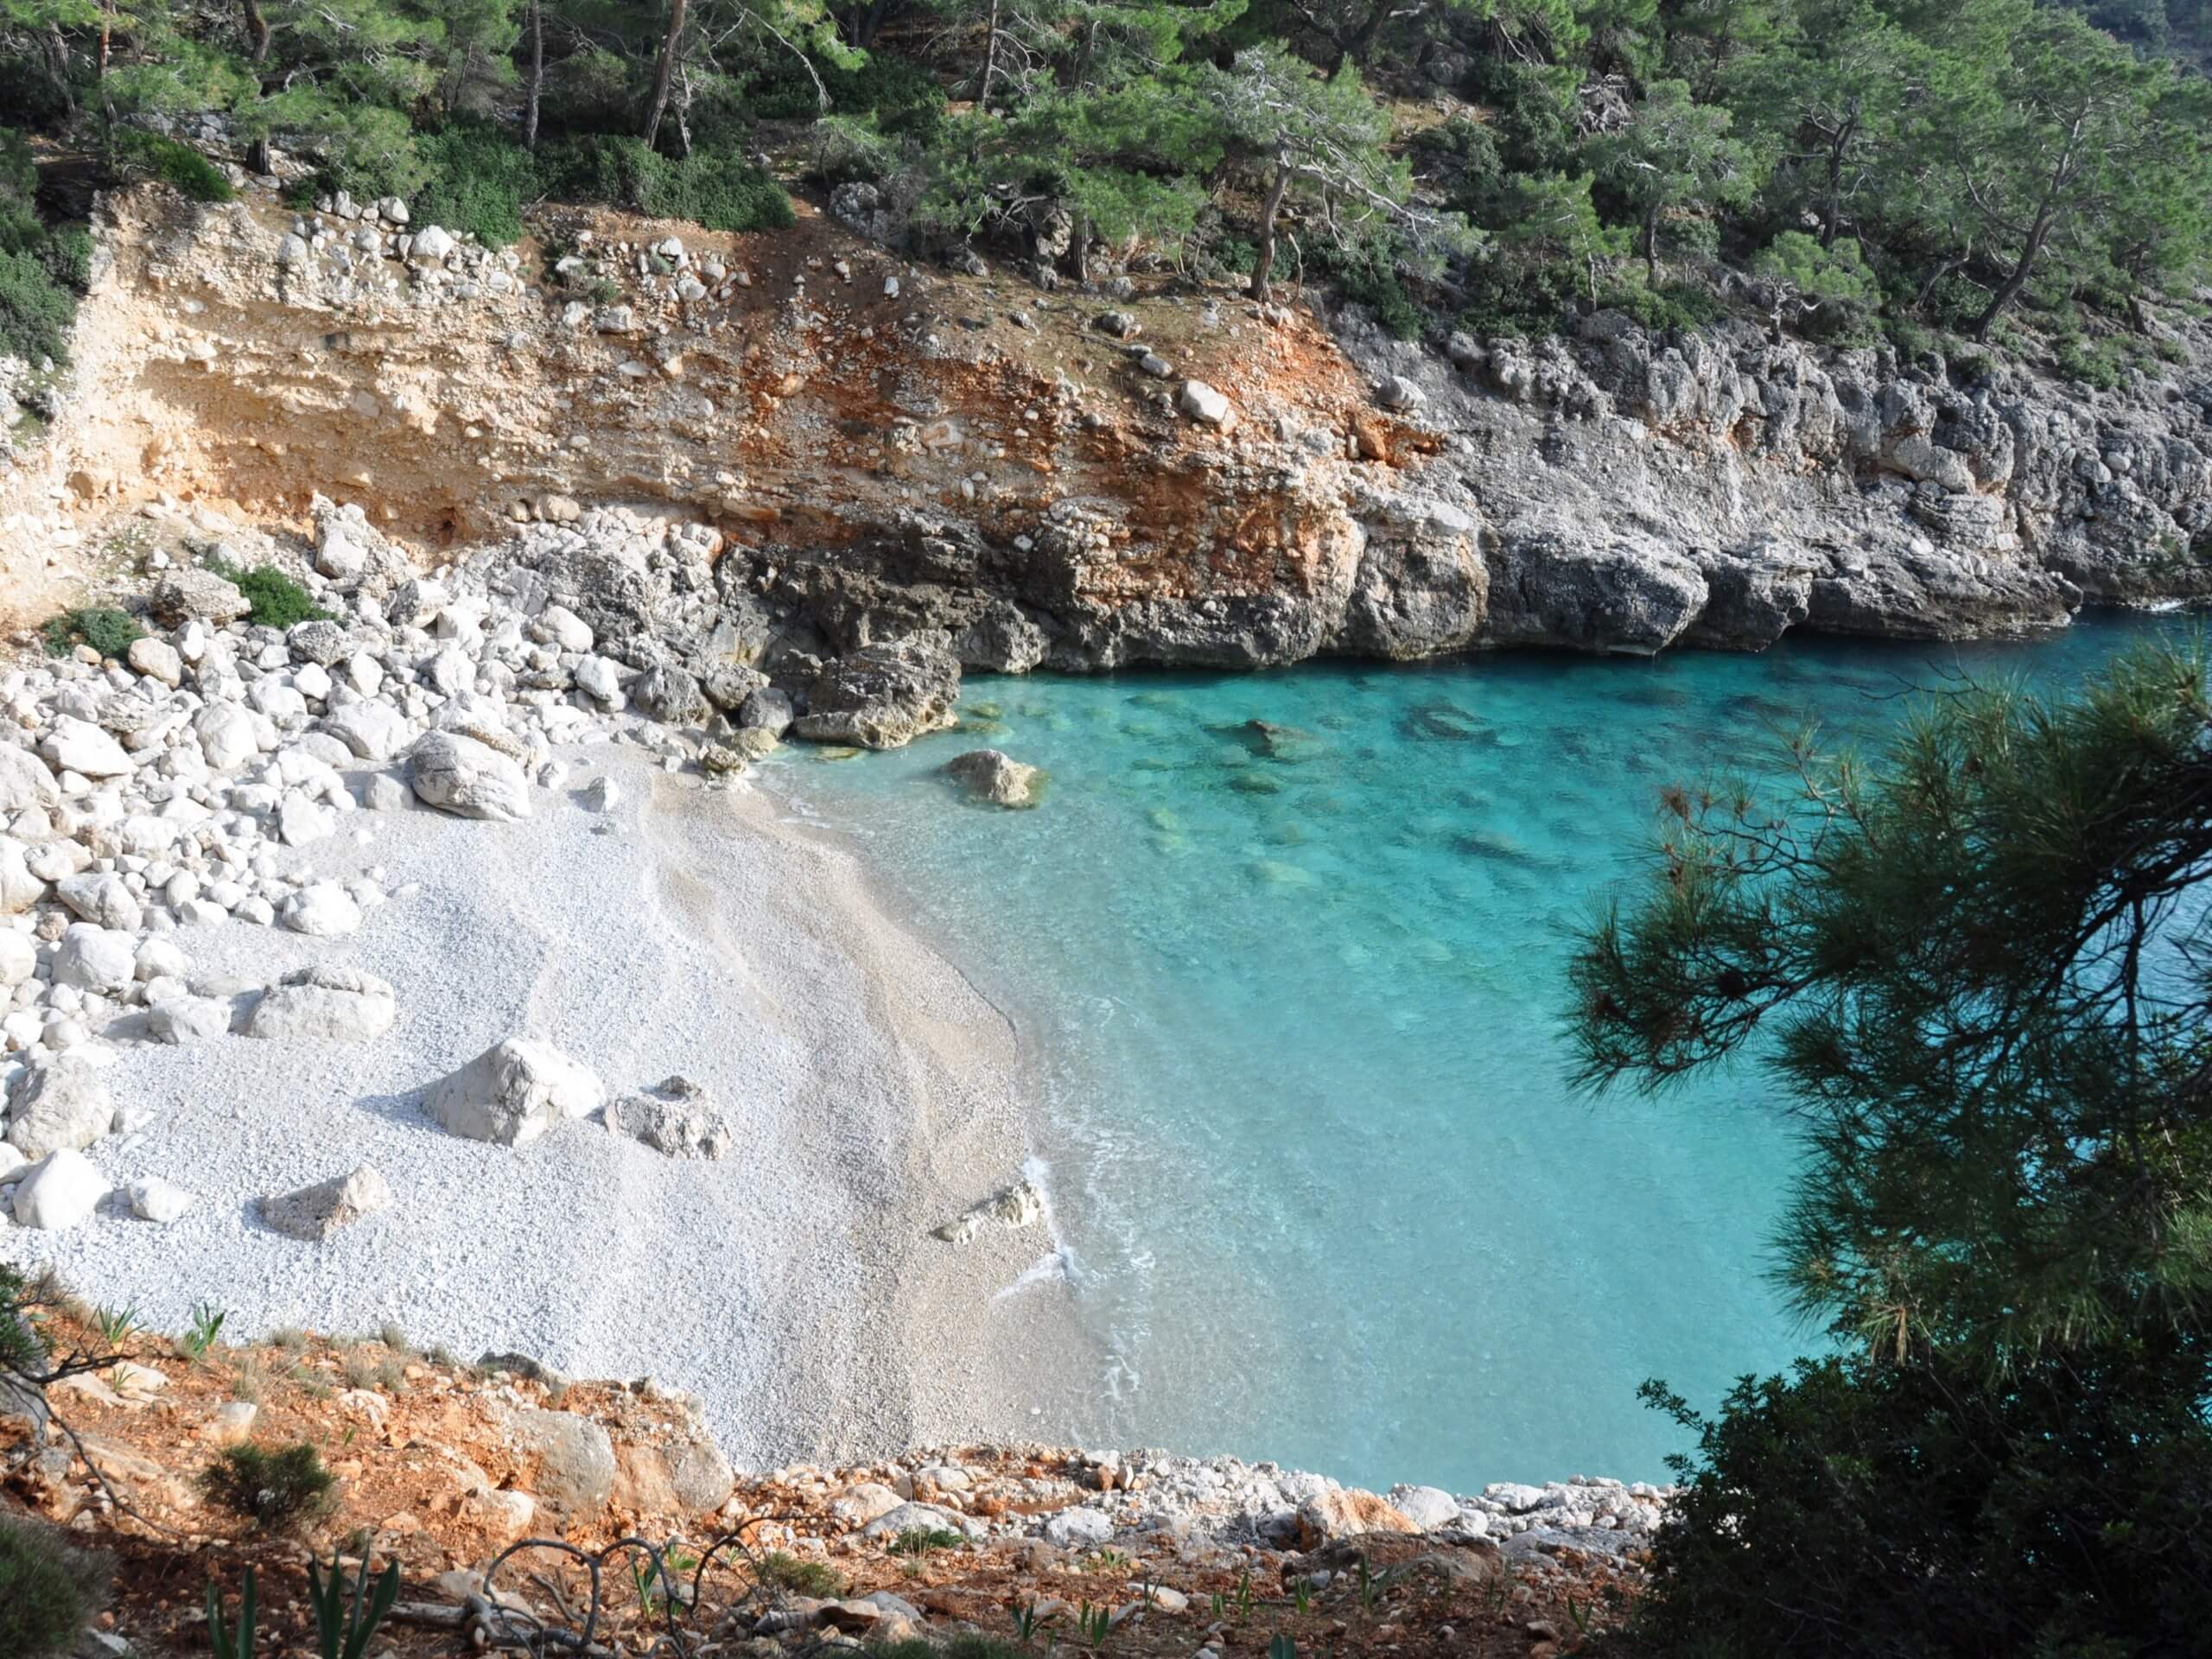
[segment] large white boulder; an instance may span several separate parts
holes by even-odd
[[[15,1185],[11,1211],[19,1225],[55,1231],[73,1227],[90,1218],[111,1186],[97,1168],[81,1152],[65,1147],[51,1154]]]
[[[47,880],[29,869],[29,852],[23,843],[12,837],[0,837],[0,915],[14,915],[29,908],[46,894]]]
[[[32,978],[35,971],[37,958],[36,943],[30,935],[9,928],[0,928],[0,989],[11,989]]]
[[[31,751],[11,743],[0,746],[0,813],[11,815],[30,806],[48,808],[57,804],[60,798],[58,783],[48,766]]]
[[[150,1176],[131,1182],[126,1189],[126,1198],[132,1212],[138,1218],[167,1225],[181,1218],[195,1201],[193,1193],[162,1177]]]
[[[353,754],[362,760],[381,762],[391,760],[406,747],[411,731],[406,718],[391,704],[368,697],[334,710],[324,722],[325,729],[343,741]]]
[[[136,981],[136,939],[130,933],[81,922],[71,925],[54,953],[54,978],[56,983],[105,993],[121,992]]]
[[[410,779],[416,797],[428,804],[460,816],[503,822],[530,816],[529,782],[519,763],[474,738],[435,730],[418,739],[410,753]]]
[[[87,721],[62,715],[55,719],[40,742],[40,753],[51,766],[61,772],[74,772],[85,777],[97,779],[126,775],[133,770],[133,760],[118,741],[106,731]]]
[[[302,889],[285,902],[281,919],[284,928],[314,938],[334,938],[348,936],[359,928],[363,918],[359,906],[344,888],[334,883],[316,883]]]
[[[502,1145],[520,1146],[539,1138],[562,1119],[582,1117],[597,1109],[604,1100],[604,1089],[592,1072],[543,1040],[512,1037],[497,1044],[433,1086],[424,1100],[425,1111],[451,1134]]]
[[[30,1159],[41,1158],[62,1148],[83,1150],[112,1132],[117,1111],[114,1098],[101,1071],[80,1060],[65,1058],[34,1065],[17,1079],[10,1092],[7,1141]]]
[[[143,918],[140,904],[121,876],[110,873],[85,873],[69,876],[55,884],[56,893],[65,905],[80,919],[110,930],[137,931]]]
[[[1178,396],[1178,406],[1185,416],[1199,423],[1224,428],[1233,422],[1233,409],[1227,397],[1208,383],[1195,378],[1183,382]]]
[[[378,977],[338,964],[321,964],[293,972],[266,989],[246,1024],[246,1035],[262,1039],[327,1041],[366,1041],[384,1034],[396,1022],[397,1008],[394,988]]]
[[[229,1004],[219,999],[189,995],[166,1000],[151,1007],[147,1019],[148,1035],[155,1041],[177,1046],[187,1046],[215,1040],[229,1033],[232,1014]]]
[[[213,703],[202,709],[194,718],[193,728],[208,767],[223,773],[235,771],[260,752],[259,728],[251,711],[235,703]]]

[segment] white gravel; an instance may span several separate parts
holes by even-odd
[[[461,1356],[520,1350],[572,1376],[652,1376],[700,1394],[727,1452],[742,1465],[885,1452],[919,1440],[1039,1433],[1091,1374],[1061,1288],[1048,1280],[994,1300],[1048,1245],[1034,1227],[950,1249],[926,1231],[1016,1176],[1025,1153],[1014,1033],[962,976],[874,904],[850,855],[800,833],[755,789],[709,791],[631,748],[600,743],[564,751],[570,776],[521,823],[476,823],[426,811],[348,815],[340,835],[287,857],[322,879],[351,880],[379,865],[392,896],[350,937],[328,940],[236,922],[178,931],[196,988],[225,976],[257,986],[313,961],[346,962],[391,982],[401,1013],[389,1035],[353,1046],[230,1037],[186,1048],[126,1044],[110,1076],[119,1103],[151,1113],[145,1127],[99,1144],[91,1155],[118,1191],[94,1224],[63,1233],[0,1230],[0,1251],[22,1262],[51,1262],[81,1295],[175,1331],[201,1300],[231,1309],[235,1332],[372,1331],[388,1319]],[[680,1072],[704,1084],[735,1132],[732,1153],[718,1163],[671,1159],[582,1120],[518,1150],[447,1136],[418,1109],[424,1088],[502,1037],[547,1038],[620,1093]],[[254,1217],[254,1199],[343,1173],[366,1161],[391,1182],[395,1205],[318,1246],[279,1236]],[[149,1175],[176,1181],[199,1200],[172,1225],[133,1219],[120,1190]],[[581,798],[602,776],[620,785],[611,809],[588,810]]]

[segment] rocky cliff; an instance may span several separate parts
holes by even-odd
[[[109,264],[82,323],[74,393],[48,443],[20,458],[7,522],[19,573],[79,518],[155,492],[222,499],[296,520],[316,490],[348,497],[418,549],[482,538],[507,519],[575,521],[582,502],[622,503],[699,524],[700,580],[756,661],[833,655],[925,628],[943,630],[967,666],[1005,670],[1168,663],[1257,666],[1331,653],[1406,658],[1478,646],[1544,645],[1647,653],[1675,644],[1757,649],[1789,630],[1942,639],[2059,625],[2083,603],[2190,600],[2212,588],[2201,538],[2212,516],[2212,390],[2185,346],[2164,379],[2092,394],[2003,364],[1777,344],[1741,326],[1665,340],[1601,313],[1569,340],[1452,340],[1446,353],[1384,339],[1352,311],[1334,321],[1168,279],[1109,297],[1042,294],[1017,279],[918,270],[810,212],[793,232],[734,238],[579,211],[549,213],[531,244],[498,255],[340,201],[300,219],[265,196],[203,210],[147,190],[104,204]]]

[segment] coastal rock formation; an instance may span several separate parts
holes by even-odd
[[[1937,639],[2059,626],[2081,606],[2212,595],[2212,392],[2198,367],[2212,333],[2171,318],[2178,359],[2094,391],[1996,354],[1825,348],[1739,322],[1658,334],[1607,311],[1543,341],[1455,336],[1442,349],[1390,338],[1351,306],[1328,320],[1162,281],[1110,312],[1123,335],[1177,339],[1175,373],[1214,396],[1178,399],[1073,307],[1003,327],[972,276],[924,273],[817,219],[749,251],[687,250],[674,276],[622,269],[623,301],[594,308],[465,240],[443,260],[409,263],[389,231],[365,258],[326,222],[272,286],[273,257],[293,215],[257,198],[207,209],[138,192],[107,204],[114,273],[87,307],[79,391],[52,438],[52,465],[84,508],[168,484],[292,516],[341,479],[356,506],[315,505],[315,569],[404,628],[435,623],[447,595],[407,550],[516,537],[486,580],[599,704],[692,723],[719,711],[776,730],[762,678],[791,699],[802,736],[880,747],[944,725],[952,694],[937,652],[974,671],[1280,664],[1321,654],[1406,658],[1495,645],[1643,653],[1681,645],[1756,650],[1791,629]],[[512,779],[473,753],[435,743],[417,774],[451,810],[512,810]],[[238,590],[207,571],[169,577],[156,613],[223,618]],[[83,777],[113,776],[125,748],[96,727],[49,731]],[[782,300],[738,270],[753,259],[852,276]],[[423,640],[440,696],[461,690],[467,624]],[[398,734],[351,719],[333,730],[365,759],[384,755]],[[334,633],[300,631],[296,649],[342,678]],[[235,759],[253,734],[226,715],[219,747]]]

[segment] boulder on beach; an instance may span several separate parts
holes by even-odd
[[[391,985],[378,977],[339,964],[325,963],[294,971],[265,990],[245,1026],[246,1035],[264,1039],[356,1042],[370,1040],[390,1030],[397,1017],[396,995]]]
[[[918,736],[954,725],[961,671],[944,632],[931,632],[849,652],[823,667],[809,689],[807,713],[793,723],[798,735],[810,741],[883,749],[901,747]]]
[[[390,1206],[393,1196],[384,1177],[373,1166],[364,1164],[347,1174],[283,1194],[260,1198],[257,1207],[263,1222],[275,1231],[308,1242],[322,1243],[341,1229]]]
[[[84,1061],[67,1057],[33,1066],[18,1079],[9,1095],[7,1141],[29,1159],[41,1158],[61,1148],[85,1149],[111,1133],[114,1126],[117,1103],[101,1071]]]
[[[996,749],[981,749],[962,754],[947,764],[945,771],[963,784],[977,799],[1004,808],[1026,809],[1039,804],[1045,773],[1038,767],[1016,761]]]
[[[433,1086],[424,1099],[424,1111],[450,1134],[501,1145],[519,1146],[536,1140],[564,1118],[582,1117],[599,1109],[605,1095],[601,1084],[589,1071],[545,1041],[525,1038],[510,1038],[497,1043]]]
[[[15,1185],[11,1209],[17,1224],[43,1230],[58,1230],[73,1227],[90,1218],[111,1187],[96,1166],[79,1151],[66,1147],[54,1151],[30,1170]]]
[[[530,816],[529,782],[519,762],[475,738],[445,731],[432,731],[417,741],[410,753],[410,780],[416,797],[427,804],[458,816],[503,822]]]
[[[730,1128],[704,1090],[690,1079],[671,1076],[652,1090],[627,1094],[610,1102],[603,1115],[607,1127],[670,1156],[719,1159],[728,1150],[732,1139]]]

